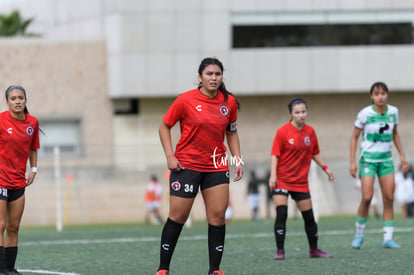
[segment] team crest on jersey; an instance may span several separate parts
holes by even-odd
[[[28,135],[30,136],[33,135],[34,130],[32,126],[29,125],[26,129],[27,136]]]
[[[228,107],[223,104],[220,108],[220,112],[223,116],[227,116],[229,112]]]
[[[175,191],[179,191],[181,189],[181,185],[179,181],[178,180],[171,183],[172,190],[173,189]]]
[[[305,137],[304,141],[305,145],[309,146],[310,142],[310,137],[308,136],[306,137]]]
[[[391,114],[389,117],[389,122],[394,122],[394,118]]]

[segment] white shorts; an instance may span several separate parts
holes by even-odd
[[[156,209],[160,208],[161,203],[159,202],[161,201],[151,201],[153,202],[148,202],[147,205],[147,209],[151,211]]]
[[[231,207],[227,207],[225,214],[225,219],[227,220],[232,219],[233,214],[232,209]]]
[[[248,197],[248,202],[251,209],[256,208],[260,207],[259,206],[259,194],[258,194],[252,193],[254,194],[249,194]]]

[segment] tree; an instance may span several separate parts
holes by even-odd
[[[8,15],[0,14],[0,36],[7,36],[7,37],[20,35],[25,36],[30,36],[34,34],[27,33],[26,30],[29,25],[34,19],[35,18],[26,19],[28,20],[23,20],[20,15],[20,11],[14,10]]]

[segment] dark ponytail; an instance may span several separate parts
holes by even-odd
[[[224,68],[222,62],[216,58],[208,57],[202,60],[199,66],[198,73],[201,76],[205,68],[209,65],[215,65],[219,66],[222,72],[224,72]],[[232,95],[234,97],[232,93],[227,90],[225,86],[224,81],[222,81],[218,89],[222,92],[224,96],[224,100],[227,101],[228,97],[228,95]],[[237,104],[237,108],[240,109],[240,105],[237,99],[235,99]],[[201,84],[199,84],[199,87],[201,87]]]

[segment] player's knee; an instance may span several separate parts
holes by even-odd
[[[287,205],[281,205],[276,207],[276,213],[277,217],[276,217],[277,219],[282,221],[287,219],[288,211]]]
[[[6,227],[7,234],[8,233],[17,234],[19,230],[20,225],[19,224],[18,222],[9,222]]]
[[[208,223],[212,225],[218,226],[224,224],[225,222],[225,211],[210,211],[207,215]]]
[[[170,213],[169,218],[173,221],[179,224],[184,224],[187,220],[189,216],[189,213]]]
[[[388,208],[392,208],[393,206],[394,200],[392,196],[385,196],[384,198],[383,196],[383,201],[384,207]]]
[[[372,197],[363,197],[361,201],[361,204],[364,206],[362,207],[369,208],[370,206]]]

